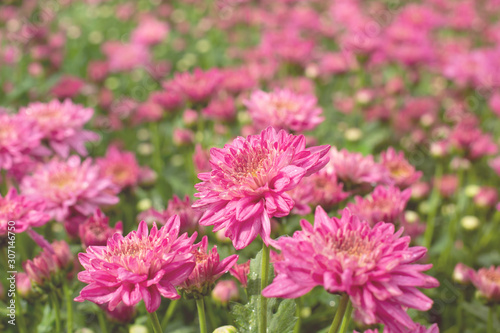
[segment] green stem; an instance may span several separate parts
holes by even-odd
[[[349,297],[347,294],[343,294],[341,297],[338,309],[337,310],[333,321],[328,333],[338,333],[339,328],[341,324],[343,318],[346,312],[347,307],[349,302]]]
[[[162,329],[159,321],[156,312],[152,312],[152,313],[147,312],[148,314],[149,320],[153,328],[154,333],[162,333],[163,331]]]
[[[439,198],[440,196],[438,187],[434,185],[431,195],[430,199],[430,203],[431,207],[428,215],[426,228],[424,236],[424,246],[429,249],[431,245],[434,231],[435,227],[435,220],[437,212],[439,205]],[[438,179],[442,176],[443,168],[442,164],[438,161],[435,172],[434,179]]]
[[[297,297],[295,301],[296,303],[296,313],[297,321],[294,328],[294,333],[300,333],[301,321],[302,300],[300,297],[298,299]]]
[[[196,300],[196,302],[198,313],[200,329],[200,333],[207,333],[206,317],[205,314],[204,302],[203,298],[200,298]]]
[[[0,195],[1,193],[4,197],[7,194],[8,190],[7,177],[6,173],[7,173],[5,169],[2,169],[1,172],[1,181],[0,186],[1,184],[0,191]]]
[[[57,295],[56,295],[55,291],[51,293],[51,296],[52,306],[55,313],[56,321],[55,319],[56,325],[56,333],[60,333],[61,331],[60,309],[60,308]]]
[[[260,310],[260,314],[259,333],[267,333],[267,298],[262,295],[262,290],[267,287],[269,271],[270,249],[264,242],[262,251],[261,274],[261,279]]]
[[[63,289],[66,300],[67,314],[67,322],[66,320],[67,326],[67,332],[73,332],[73,313],[71,292],[67,281],[64,281],[63,285]]]
[[[487,333],[494,333],[493,327],[494,309],[494,305],[491,305],[489,308],[488,316],[487,327]]]
[[[352,302],[351,304],[350,299],[347,306],[347,309],[344,316],[341,327],[339,332],[342,333],[346,333],[347,331],[348,326],[351,320],[351,317],[353,309]]]
[[[161,324],[161,328],[166,329],[167,326],[170,319],[175,311],[176,308],[179,302],[179,300],[172,300],[169,305],[167,309],[166,313],[162,320]]]
[[[107,333],[107,330],[106,319],[105,319],[103,310],[99,309],[98,309],[97,313],[99,324],[101,331],[101,333]]]

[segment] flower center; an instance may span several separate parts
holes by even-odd
[[[486,271],[485,274],[486,279],[487,279],[495,284],[496,284],[500,285],[500,272],[496,271],[488,270],[490,271]]]
[[[17,136],[16,133],[13,128],[12,124],[5,124],[5,126],[0,126],[0,143],[2,144],[6,144],[10,141]]]
[[[376,254],[375,250],[375,244],[366,238],[361,238],[358,232],[350,231],[345,231],[343,235],[332,241],[330,247],[333,251],[333,256],[345,256],[350,257],[358,262],[359,266],[364,266],[373,261]]]
[[[208,256],[207,254],[202,252],[198,250],[194,250],[193,253],[195,258],[196,264],[199,264],[207,261],[208,260]]]
[[[235,162],[231,173],[231,177],[234,183],[239,184],[247,183],[250,178],[254,180],[257,186],[263,185],[265,182],[264,178],[266,169],[267,169],[269,158],[268,152],[261,148],[254,150],[248,154],[244,154],[240,152],[235,156]]]
[[[412,173],[412,168],[409,164],[403,163],[394,162],[388,164],[387,167],[389,171],[394,178],[399,179],[404,178],[408,176]]]
[[[58,173],[57,173],[50,176],[50,184],[54,186],[55,187],[62,189],[63,188],[67,188],[74,184],[76,179],[76,176],[74,171],[63,171]]]

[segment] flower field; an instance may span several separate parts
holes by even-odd
[[[3,0],[0,11],[0,332],[213,333],[500,333],[500,199],[500,0],[169,0]]]

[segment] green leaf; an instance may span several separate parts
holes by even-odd
[[[255,258],[250,260],[250,272],[248,276],[248,284],[247,291],[249,300],[247,304],[243,305],[238,303],[233,304],[231,312],[236,326],[241,333],[257,333],[260,309],[261,264],[262,258],[262,251],[260,251]],[[283,333],[292,332],[297,319],[295,316],[295,301],[291,299],[283,300],[275,298],[270,298],[267,303],[268,333]],[[274,276],[272,265],[270,264],[269,282],[273,280]]]

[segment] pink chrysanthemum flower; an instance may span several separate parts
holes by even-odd
[[[411,189],[407,189],[403,191],[394,186],[387,187],[383,186],[377,186],[373,192],[366,198],[359,196],[355,196],[355,203],[349,203],[347,206],[353,215],[357,215],[360,219],[368,221],[372,226],[381,221],[391,223],[397,223],[401,222],[405,208],[411,196]]]
[[[82,162],[78,156],[70,156],[67,161],[62,161],[56,158],[43,165],[40,165],[33,175],[24,177],[21,184],[21,192],[34,200],[43,200],[45,203],[45,211],[53,218],[59,222],[63,222],[70,214],[70,209],[74,209],[81,214],[85,216],[91,215],[101,205],[111,205],[116,204],[119,200],[114,191],[111,180],[106,178],[101,178],[98,166],[92,164],[92,159],[87,159]]]
[[[179,289],[187,294],[196,298],[205,296],[209,294],[213,288],[215,281],[228,271],[235,264],[238,259],[239,255],[231,255],[220,262],[217,246],[215,246],[208,252],[208,236],[203,236],[201,243],[195,244],[196,248],[192,252],[194,255],[196,266],[195,267],[187,279],[179,285]]]
[[[113,72],[130,71],[141,66],[145,66],[150,63],[151,54],[145,45],[134,43],[124,43],[114,41],[103,44],[102,49],[103,53],[107,56],[110,71]]]
[[[330,162],[333,166],[334,171],[337,177],[346,184],[353,185],[366,183],[373,184],[391,184],[392,182],[389,172],[385,167],[375,162],[371,155],[365,157],[360,153],[352,153],[343,148],[340,152],[334,147],[330,152]]]
[[[413,166],[406,160],[403,152],[397,152],[393,147],[389,147],[387,151],[381,153],[381,163],[389,172],[391,178],[399,188],[406,188],[416,183],[420,179],[422,175],[422,171],[416,171],[415,167]]]
[[[206,100],[218,90],[223,77],[219,70],[215,68],[205,71],[198,68],[192,73],[187,72],[176,74],[172,83],[172,86],[187,96],[188,99],[194,102],[201,102]]]
[[[298,298],[318,286],[323,286],[329,293],[344,293],[349,296],[355,310],[355,318],[365,324],[383,323],[387,328],[397,332],[412,332],[417,326],[406,313],[406,308],[412,308],[423,311],[429,310],[433,302],[416,288],[433,288],[439,285],[437,280],[421,272],[431,268],[432,264],[422,265],[414,263],[424,256],[427,250],[423,247],[409,247],[410,237],[401,237],[403,230],[396,232],[393,224],[381,222],[371,228],[368,223],[351,214],[349,210],[345,209],[341,218],[330,218],[320,206],[316,208],[314,227],[306,220],[301,221],[302,231],[298,231],[291,237],[281,237],[276,244],[282,252],[283,260],[274,263],[277,275],[272,284],[263,290],[263,296],[271,297]]]
[[[148,46],[157,44],[165,40],[169,32],[169,28],[167,24],[163,22],[157,20],[151,17],[145,17],[136,28],[132,31],[131,40],[134,43]]]
[[[439,329],[437,325],[438,324],[434,324],[428,328],[422,325],[418,324],[417,325],[411,332],[414,333],[439,333]],[[398,333],[401,331],[388,330],[390,329],[385,328],[382,333]],[[362,333],[379,333],[379,330],[375,329],[374,330],[370,329],[366,330]],[[354,333],[359,333],[356,331],[354,331]]]
[[[197,176],[203,181],[195,186],[200,193],[194,194],[201,199],[194,203],[193,207],[205,211],[199,223],[204,226],[215,225],[214,232],[226,228],[225,236],[231,239],[236,249],[242,249],[251,243],[259,233],[267,246],[271,240],[271,217],[282,217],[289,214],[294,204],[287,192],[295,188],[303,178],[309,176],[323,167],[328,161],[327,152],[331,146],[317,146],[305,149],[305,139],[303,135],[297,136],[288,134],[284,131],[277,132],[270,126],[258,135],[251,135],[246,138],[238,137],[230,144],[225,145],[222,149],[212,148],[210,161],[212,168],[211,172],[201,173]]]
[[[87,151],[84,144],[88,141],[94,141],[99,139],[99,136],[95,133],[82,128],[92,117],[94,110],[90,108],[86,108],[81,105],[74,104],[68,99],[63,102],[56,100],[46,103],[35,102],[30,104],[26,107],[20,109],[19,114],[28,119],[35,122],[41,130],[43,134],[43,138],[47,139],[51,148],[59,155],[64,158],[68,157],[71,148],[81,155],[87,155]]]
[[[492,266],[489,268],[482,268],[477,271],[470,271],[470,279],[473,284],[477,289],[479,294],[481,296],[489,301],[498,302],[500,301],[500,266],[496,267]]]
[[[250,260],[248,260],[248,261],[242,264],[236,264],[229,270],[230,274],[234,277],[241,283],[244,288],[246,288],[248,283],[248,275],[250,271]]]
[[[284,129],[290,131],[301,132],[314,129],[325,119],[321,116],[322,110],[317,104],[317,98],[311,95],[304,95],[298,94],[286,89],[282,90],[278,89],[269,93],[262,91],[257,91],[252,94],[249,99],[244,102],[253,120],[256,127],[260,129],[271,126],[277,129]]]
[[[27,155],[39,151],[43,154],[43,149],[41,145],[41,139],[43,138],[43,134],[33,121],[22,115],[10,115],[0,112],[0,169],[10,170],[15,165],[24,162]]]
[[[99,209],[97,209],[93,216],[89,217],[85,222],[79,225],[79,235],[84,249],[90,246],[105,246],[107,243],[108,238],[109,238],[116,233],[123,233],[123,225],[121,221],[117,222],[114,228],[109,227],[109,217],[106,217],[103,212]]]
[[[139,179],[140,168],[135,157],[134,153],[126,151],[120,151],[117,146],[111,145],[108,149],[104,158],[98,158],[96,162],[100,168],[100,173],[103,178],[108,178],[120,189],[127,187],[135,186]]]
[[[17,233],[23,232],[30,227],[38,227],[43,225],[51,219],[48,214],[44,213],[44,204],[43,200],[29,200],[26,196],[18,195],[16,188],[11,188],[3,199],[0,193],[0,236],[6,235],[8,230],[9,231]],[[13,230],[10,228],[9,221],[14,221]]]
[[[143,212],[138,215],[138,220],[144,220],[150,224],[154,221],[160,224],[165,224],[168,219],[175,215],[178,215],[180,219],[180,231],[183,232],[194,231],[198,226],[198,222],[201,216],[201,213],[193,209],[190,197],[186,195],[182,201],[178,196],[174,195],[172,199],[168,201],[167,209],[163,211],[158,211],[152,208]]]
[[[88,300],[98,304],[108,304],[108,308],[111,312],[122,302],[127,306],[132,306],[144,300],[147,311],[151,313],[157,310],[160,305],[162,296],[171,299],[181,298],[175,288],[187,278],[195,266],[194,257],[192,253],[193,245],[196,234],[189,238],[186,233],[179,237],[179,218],[174,216],[159,231],[155,223],[149,234],[146,222],[142,221],[139,226],[137,231],[133,231],[124,237],[117,232],[108,241],[107,246],[91,246],[87,248],[86,253],[79,253],[79,260],[85,270],[78,274],[78,279],[88,285],[82,289],[75,301],[81,302]]]
[[[312,198],[310,202],[311,206],[322,206],[324,209],[329,210],[342,201],[349,197],[349,193],[343,191],[344,184],[340,183],[333,168],[332,161],[330,160],[326,167],[304,181],[312,186],[311,191]]]

